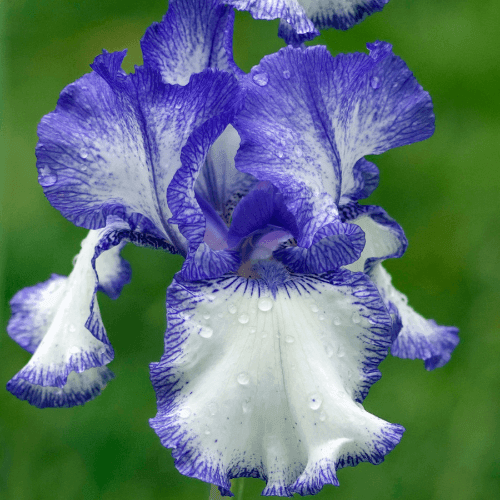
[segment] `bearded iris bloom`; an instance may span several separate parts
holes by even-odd
[[[219,486],[228,495],[232,477],[259,477],[268,482],[263,495],[315,494],[326,484],[338,484],[337,469],[364,461],[379,463],[401,438],[404,429],[365,412],[362,404],[371,385],[381,377],[377,367],[390,350],[396,356],[423,359],[428,370],[446,364],[458,340],[456,329],[425,320],[409,307],[404,296],[393,288],[381,261],[403,255],[407,243],[401,227],[380,207],[359,204],[378,184],[378,168],[363,157],[428,138],[435,130],[430,98],[388,43],[369,44],[370,54],[330,55],[324,47],[287,48],[265,58],[246,76],[232,59],[233,9],[207,0],[175,0],[162,22],[149,28],[142,41],[144,65],[128,75],[120,68],[125,52],[100,54],[92,65],[92,71],[64,89],[55,110],[40,122],[37,153],[39,180],[49,201],[69,220],[90,230],[68,278],[54,275],[47,282],[20,291],[11,301],[13,315],[8,327],[9,335],[34,357],[7,385],[10,392],[38,407],[64,407],[83,404],[96,396],[113,376],[107,367],[114,354],[100,317],[96,294],[99,289],[115,299],[130,278],[130,269],[119,253],[127,241],[183,255],[186,261],[167,291],[167,328],[164,357],[151,365],[151,379],[157,395],[158,413],[150,422],[164,446],[172,448],[178,471]]]

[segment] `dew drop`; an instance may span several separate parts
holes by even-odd
[[[341,321],[339,317],[337,316],[335,316],[333,320],[334,325],[338,326],[341,325]]]
[[[252,334],[256,332],[256,328],[252,327],[251,329],[250,327],[250,333],[252,333]]]
[[[210,314],[206,313],[208,314],[203,314],[203,318],[206,320],[210,319]]]
[[[76,332],[76,328],[74,324],[70,324],[68,327],[68,331],[71,333],[72,333]]]
[[[232,304],[228,307],[228,311],[232,314],[235,314],[237,311],[236,305]]]
[[[337,355],[340,359],[341,358],[345,356],[345,351],[341,345],[338,345],[337,350]]]
[[[283,158],[284,154],[284,152],[280,150],[278,150],[277,155],[279,158]]]
[[[213,329],[205,326],[205,327],[202,328],[199,333],[201,337],[206,338],[210,338],[213,334]]]
[[[281,138],[280,143],[284,148],[286,145],[286,141],[285,139],[282,139]]]
[[[57,175],[54,173],[47,175],[39,176],[38,180],[39,184],[43,187],[48,187],[54,185],[57,181]]]
[[[207,429],[204,431],[205,435],[210,435],[211,433],[212,432],[208,429]]]
[[[333,356],[334,352],[334,350],[331,344],[327,344],[325,347],[325,350],[328,357],[331,358]]]
[[[220,311],[217,315],[218,318],[223,318],[223,313],[221,312]]]
[[[314,393],[309,396],[309,400],[308,404],[311,409],[315,411],[319,409],[321,406],[322,402],[322,398],[320,394],[318,393]]]
[[[295,340],[293,336],[289,335],[288,334],[285,338],[285,342],[290,344],[294,343]]]
[[[177,102],[175,105],[175,109],[179,110],[180,109],[181,109],[183,104],[181,103],[183,102]]]
[[[288,70],[284,70],[283,72],[283,76],[286,80],[290,79],[291,75],[290,71]]]
[[[252,78],[254,83],[258,85],[259,86],[263,87],[267,85],[269,80],[269,76],[266,72],[262,72],[260,73],[255,73]]]
[[[325,320],[325,316],[321,314],[321,315],[318,316],[318,318],[320,321],[324,321]]]
[[[246,385],[248,384],[250,380],[248,374],[245,372],[241,372],[237,377],[237,379],[238,383],[242,385]]]
[[[322,411],[319,416],[319,420],[323,422],[326,420],[326,416],[325,412]]]
[[[208,405],[209,414],[213,416],[217,414],[218,408],[216,403],[213,402]]]
[[[352,316],[352,322],[356,324],[359,324],[361,320],[361,318],[358,312],[354,312]]]
[[[179,417],[184,419],[188,418],[191,414],[191,410],[189,408],[185,407],[186,408],[182,408],[178,413]]]
[[[295,146],[294,148],[294,152],[296,156],[300,158],[301,157],[303,156],[303,152],[301,148],[299,146]]]
[[[373,76],[370,81],[370,86],[375,90],[379,88],[381,83],[380,82],[380,78],[376,76]]]
[[[248,323],[250,318],[248,314],[241,314],[238,319],[239,323],[244,324]]]
[[[268,332],[263,332],[262,334],[262,338],[266,338],[268,334],[266,333]]]
[[[318,306],[314,303],[310,305],[310,307],[311,311],[315,313],[319,311],[319,310]]]
[[[242,409],[245,414],[250,412],[251,410],[251,399],[246,399],[242,404]]]
[[[71,354],[79,354],[81,351],[79,347],[75,346],[74,346],[70,348],[68,352]]]
[[[266,312],[272,309],[273,305],[273,301],[269,298],[260,298],[258,302],[258,307],[260,311]]]
[[[83,148],[79,151],[79,155],[82,159],[86,159],[87,158],[89,154],[87,150]]]

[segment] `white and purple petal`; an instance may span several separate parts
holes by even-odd
[[[426,369],[431,370],[443,366],[449,361],[452,352],[459,342],[458,328],[438,325],[434,320],[427,320],[417,313],[410,307],[406,296],[394,288],[389,275],[381,263],[384,259],[401,257],[405,251],[408,243],[401,227],[379,207],[351,204],[341,207],[341,213],[342,219],[358,226],[364,231],[366,239],[366,245],[358,261],[345,267],[353,271],[364,271],[377,286],[385,302],[388,309],[392,312],[394,337],[391,349],[391,354],[400,358],[419,359],[424,360]]]
[[[219,0],[170,0],[168,10],[161,23],[153,23],[147,30],[141,42],[144,64],[152,66],[159,70],[165,83],[184,85],[188,83],[192,74],[199,73],[208,68],[218,69],[238,74],[242,73],[234,62],[232,52],[232,44],[234,17],[234,12],[231,7],[222,5]]]
[[[365,461],[379,464],[400,440],[403,430],[401,426],[388,423],[366,412],[361,404],[371,385],[381,377],[377,366],[386,355],[391,341],[391,320],[376,288],[364,274],[341,271],[318,276],[289,274],[280,263],[263,261],[258,269],[260,279],[249,279],[233,276],[193,283],[176,276],[167,293],[168,330],[165,339],[165,353],[160,362],[151,364],[151,377],[157,396],[159,413],[150,421],[164,446],[172,448],[176,466],[181,473],[218,485],[224,494],[228,494],[232,477],[260,477],[268,483],[262,495],[292,496],[295,492],[303,495],[316,493],[326,484],[338,484],[336,470]]]
[[[215,211],[211,214],[200,205],[195,194],[195,183],[204,164],[209,150],[216,140],[224,131],[240,106],[240,93],[236,80],[230,74],[219,72],[217,85],[213,85],[212,78],[206,86],[198,89],[197,98],[204,98],[204,106],[214,106],[220,108],[219,114],[211,117],[193,131],[181,152],[181,165],[170,182],[167,191],[167,201],[172,214],[171,222],[176,224],[183,236],[188,242],[188,254],[182,271],[186,279],[195,280],[220,276],[225,273],[237,270],[239,261],[235,253],[224,248],[223,242],[219,242],[213,249],[207,243],[214,234],[207,236],[207,216],[209,231],[225,223]],[[209,69],[200,76],[212,76]]]
[[[382,9],[389,0],[260,0],[226,0],[225,2],[240,10],[248,10],[255,19],[281,19],[279,34],[288,43],[298,44],[311,39],[320,34],[318,29],[333,28],[346,30],[358,23],[368,16]]]
[[[246,91],[245,106],[234,124],[242,139],[242,144],[236,158],[236,165],[239,170],[252,174],[260,180],[268,180],[278,187],[302,230],[298,245],[306,247],[310,245],[316,231],[324,225],[334,221],[336,204],[345,196],[352,197],[360,189],[359,172],[375,170],[358,163],[366,154],[380,154],[388,149],[428,138],[434,131],[434,117],[430,98],[401,59],[393,55],[389,44],[378,42],[369,45],[370,55],[359,53],[332,57],[324,47],[310,47],[304,50],[288,47],[262,60],[243,81]]]
[[[421,316],[409,306],[407,297],[396,289],[392,284],[391,277],[382,265],[378,265],[371,271],[370,276],[372,280],[377,286],[386,303],[392,304],[396,307],[401,319],[401,328],[391,347],[391,354],[399,358],[420,359],[424,361],[425,368],[430,371],[443,366],[449,361],[454,350],[459,343],[458,328],[450,326],[439,325],[432,319],[428,320]]]
[[[181,150],[188,143],[193,132],[212,118],[228,112],[236,91],[235,78],[229,74],[208,70],[194,76],[185,87],[162,83],[160,73],[150,67],[137,68],[134,75],[126,75],[120,68],[125,52],[99,55],[92,65],[94,72],[84,76],[63,90],[55,111],[42,118],[38,131],[40,139],[37,148],[39,179],[49,200],[63,215],[76,224],[92,229],[103,227],[108,216],[115,215],[125,219],[133,228],[140,226],[157,237],[165,239],[181,254],[187,254],[187,243],[176,226],[168,222],[172,215],[166,199],[167,188],[181,164]]]
[[[201,195],[213,208],[217,212],[227,225],[229,225],[234,208],[237,204],[255,185],[257,181],[253,176],[238,171],[235,167],[235,156],[240,145],[240,137],[232,125],[228,125],[227,127],[210,148],[205,161],[200,171],[195,184],[195,191]]]

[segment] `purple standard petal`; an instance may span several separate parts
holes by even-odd
[[[210,148],[195,184],[195,189],[212,207],[229,226],[234,208],[238,203],[255,185],[257,181],[254,177],[236,170],[235,165],[235,156],[240,144],[240,137],[232,125],[229,125]]]
[[[316,276],[303,276],[289,273],[278,262],[262,262],[259,269],[260,279],[250,279],[234,276],[196,282],[184,281],[178,273],[167,292],[168,329],[165,338],[165,353],[160,362],[151,364],[151,379],[157,395],[158,413],[150,422],[164,446],[171,447],[176,466],[181,473],[218,485],[224,495],[231,495],[229,479],[237,477],[257,477],[266,481],[265,496],[315,495],[325,484],[338,484],[336,471],[345,466],[353,466],[363,461],[380,463],[399,441],[404,430],[401,426],[388,423],[363,410],[362,402],[371,385],[381,377],[377,367],[385,357],[391,341],[391,320],[376,288],[364,274],[342,271]]]
[[[182,271],[185,278],[193,280],[216,277],[238,269],[239,259],[236,253],[225,249],[218,244],[212,248],[203,241],[212,239],[207,233],[207,221],[206,216],[195,195],[195,183],[210,148],[218,137],[222,134],[238,109],[240,100],[239,88],[234,77],[227,73],[214,73],[207,70],[202,74],[193,76],[201,81],[205,76],[205,86],[199,85],[197,96],[205,97],[202,106],[207,107],[215,106],[219,108],[219,114],[207,120],[192,133],[182,150],[181,157],[181,166],[174,175],[167,190],[167,201],[172,214],[171,222],[177,224],[180,231],[189,244],[188,254]],[[217,224],[209,224],[209,231]],[[218,77],[218,81],[214,82],[214,74]],[[222,218],[217,225],[223,224]],[[214,212],[215,218],[220,217]]]
[[[366,171],[366,164],[356,165],[366,154],[380,154],[388,149],[428,138],[434,131],[434,119],[430,97],[418,83],[403,61],[392,54],[390,44],[378,42],[369,45],[370,55],[359,53],[332,57],[324,47],[310,47],[304,50],[288,47],[262,60],[243,81],[247,93],[244,110],[238,115],[235,125],[243,141],[236,158],[237,169],[271,182],[283,193],[287,205],[296,218],[302,233],[298,240],[300,246],[309,247],[318,228],[335,220],[335,207],[343,196],[351,196],[359,190],[359,170]]]
[[[203,123],[227,111],[236,91],[234,76],[209,70],[194,76],[185,87],[164,84],[159,73],[151,68],[138,68],[134,75],[127,75],[119,68],[125,52],[98,56],[92,65],[94,72],[83,77],[67,87],[61,94],[56,110],[43,118],[38,129],[40,140],[37,147],[39,179],[50,202],[75,224],[93,229],[104,226],[109,215],[116,215],[126,220],[134,228],[139,225],[157,237],[165,239],[181,254],[187,254],[187,243],[177,228],[168,222],[172,214],[166,200],[167,187],[181,164],[181,151],[192,135]]]
[[[242,73],[233,61],[232,48],[234,13],[232,8],[221,4],[219,0],[170,0],[168,11],[161,23],[154,23],[149,27],[141,41],[144,63],[152,66],[159,70],[165,83],[186,85],[192,74],[200,72],[208,68],[219,69],[238,74]]]

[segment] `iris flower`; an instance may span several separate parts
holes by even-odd
[[[336,470],[365,461],[377,464],[397,445],[405,429],[368,413],[362,404],[371,385],[381,377],[377,367],[389,351],[399,357],[423,359],[429,371],[446,363],[458,341],[456,329],[423,319],[408,306],[406,298],[393,287],[381,261],[403,255],[407,244],[402,228],[380,207],[360,204],[378,185],[378,169],[363,157],[428,138],[435,130],[431,99],[387,42],[368,44],[369,52],[332,57],[324,47],[286,48],[265,58],[247,75],[235,65],[232,55],[233,10],[215,0],[173,0],[163,22],[151,25],[142,41],[144,65],[127,75],[120,67],[126,52],[100,54],[91,66],[93,71],[63,89],[55,111],[42,118],[38,131],[37,162],[39,181],[50,203],[74,224],[90,229],[68,277],[53,275],[48,281],[18,292],[11,301],[13,314],[7,329],[11,337],[34,356],[8,383],[9,391],[39,408],[81,405],[97,396],[113,376],[106,365],[113,359],[113,351],[100,317],[96,294],[99,289],[115,299],[130,278],[130,267],[119,255],[127,241],[185,256],[184,266],[167,289],[167,327],[164,356],[151,366],[151,378],[157,397],[158,413],[150,422],[164,446],[171,448],[179,472],[216,485],[229,496],[231,477],[260,477],[267,482],[263,495],[315,494],[326,484],[338,484]]]

